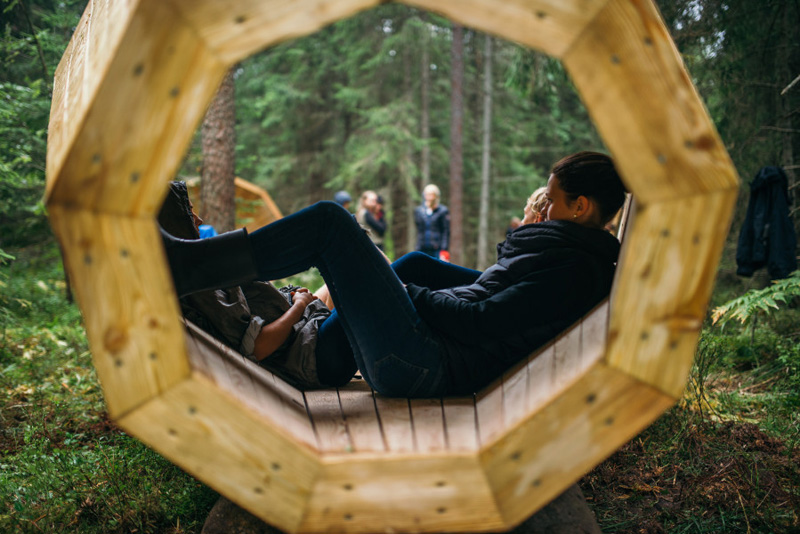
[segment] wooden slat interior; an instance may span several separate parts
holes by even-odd
[[[271,373],[243,357],[222,343],[207,334],[191,323],[187,322],[187,349],[192,367],[209,378],[221,389],[236,399],[246,407],[267,420],[280,427],[296,439],[311,446],[317,446],[310,420],[307,416],[304,403],[299,405],[289,397],[289,390],[296,390]],[[278,387],[281,382],[283,387]]]
[[[248,360],[188,322],[188,348],[193,369],[207,376],[246,407],[280,427],[301,442],[316,449],[322,454],[383,453],[419,453],[474,452],[498,439],[548,402],[575,381],[594,363],[603,357],[608,323],[608,305],[607,301],[549,345],[516,366],[494,384],[475,396],[440,399],[405,399],[387,398],[375,393],[359,376],[344,387],[301,392],[265,369]]]
[[[525,419],[562,393],[584,374],[590,367],[604,356],[608,329],[608,303],[607,299],[581,320],[550,343],[507,372],[497,381],[478,394],[476,402],[478,433],[481,447],[485,447],[507,433]]]

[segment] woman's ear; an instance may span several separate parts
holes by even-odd
[[[579,195],[575,201],[575,219],[583,224],[587,224],[600,225],[600,212],[596,202],[590,198],[582,195]]]
[[[587,196],[579,195],[575,202],[575,215],[579,218],[583,216],[591,207],[591,203]]]

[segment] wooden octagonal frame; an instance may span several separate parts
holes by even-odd
[[[656,8],[649,0],[404,0],[406,4],[442,14],[459,23],[536,48],[563,61],[638,204],[636,219],[626,239],[611,299],[582,324],[479,395],[478,403],[512,395],[517,377],[540,377],[544,397],[521,403],[527,408],[498,434],[471,449],[421,453],[327,452],[301,439],[216,382],[192,360],[178,307],[154,217],[194,131],[229,66],[265,47],[312,32],[328,24],[379,4],[381,0],[127,0],[91,0],[57,69],[49,133],[46,202],[84,318],[95,363],[111,416],[125,429],[236,502],[283,530],[295,532],[446,531],[504,530],[519,523],[659,416],[683,393],[738,188],[737,174],[688,76]],[[542,374],[544,361],[552,361],[561,374]]]

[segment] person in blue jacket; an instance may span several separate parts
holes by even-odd
[[[339,321],[352,349],[344,351],[328,340],[322,327],[317,342],[317,358],[353,358],[367,383],[382,395],[406,397],[435,397],[475,393],[584,315],[609,294],[619,251],[619,241],[603,229],[624,203],[625,189],[610,157],[600,153],[582,152],[565,157],[553,166],[546,192],[545,221],[518,227],[499,245],[497,262],[485,271],[460,270],[458,284],[448,270],[464,268],[431,260],[442,273],[423,273],[405,285],[350,214],[334,203],[320,202],[249,234],[239,231],[199,241],[183,241],[162,233],[178,295],[235,284],[254,278],[262,280],[280,279],[316,266],[326,281],[337,309],[328,321]]]
[[[448,208],[440,203],[441,192],[435,184],[429,184],[423,190],[423,203],[415,209],[414,218],[417,231],[417,241],[416,250],[424,253],[430,256],[444,260],[449,260],[450,216]]]

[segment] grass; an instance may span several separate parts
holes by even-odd
[[[77,307],[65,299],[65,285],[56,246],[50,242],[39,246],[7,251],[17,258],[9,265],[0,265],[0,508],[0,533],[198,533],[218,495],[119,429],[108,419]],[[587,475],[580,484],[605,533],[800,533],[800,352],[797,341],[800,311],[788,308],[761,319],[756,327],[705,327],[685,398],[647,429]],[[316,289],[321,282],[317,272],[284,281]]]
[[[38,247],[9,251],[17,259],[0,270],[0,392],[0,522],[0,532],[9,533],[186,533],[199,532],[206,516],[218,495],[113,425],[108,419],[77,307],[66,300],[64,278],[55,244],[46,242]]]

